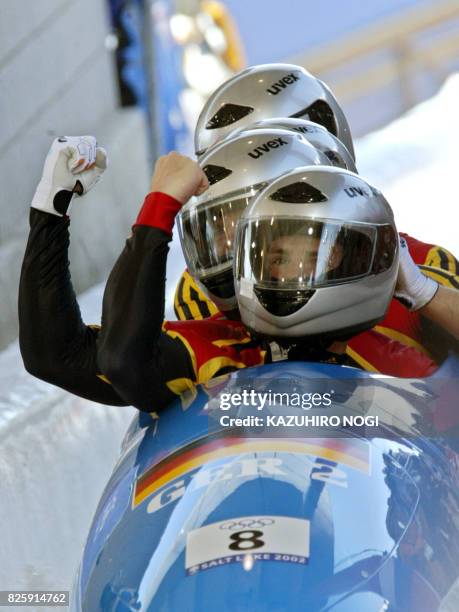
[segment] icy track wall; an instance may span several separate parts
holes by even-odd
[[[27,589],[70,589],[81,555],[86,535],[100,495],[117,459],[122,438],[136,411],[128,406],[124,408],[103,406],[73,396],[28,375],[23,368],[17,343],[13,343],[0,357],[0,590]],[[95,322],[100,320],[101,290],[97,287],[85,293],[80,300],[85,320]]]
[[[0,589],[70,589],[92,517],[104,486],[115,464],[124,432],[135,413],[132,408],[111,408],[84,401],[32,378],[23,370],[17,343],[13,343],[0,357],[0,557]],[[381,131],[368,136],[357,143],[358,166],[362,175],[383,190],[394,209],[399,228],[418,238],[436,242],[459,254],[456,232],[456,136],[459,131],[459,121],[455,110],[459,97],[459,76],[452,76],[438,95]],[[171,302],[176,282],[184,266],[175,232],[168,268],[168,318],[173,316]],[[102,289],[99,285],[80,297],[83,315],[88,323],[99,322]],[[72,223],[73,236],[80,229]]]
[[[95,134],[101,144],[109,150],[109,168],[97,191],[76,202],[72,216],[71,260],[74,285],[81,292],[101,281],[106,275],[133,220],[149,183],[150,165],[146,160],[147,148],[145,118],[139,108],[120,108],[114,70],[114,58],[103,43],[110,31],[104,0],[48,0],[41,2],[20,2],[13,0],[3,0],[1,4],[0,37],[1,126],[0,133],[0,214],[0,292],[2,299],[0,314],[0,345],[2,349],[17,337],[17,291],[20,267],[28,231],[28,207],[42,172],[44,159],[53,139],[61,135]]]

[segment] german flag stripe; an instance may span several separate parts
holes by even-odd
[[[362,472],[368,474],[370,466],[369,457],[369,446],[366,442],[343,438],[327,439],[272,439],[242,438],[227,436],[223,437],[219,434],[216,438],[210,440],[207,438],[184,450],[180,450],[149,469],[138,479],[135,486],[132,506],[135,507],[170,481],[198,468],[208,462],[223,458],[251,452],[283,452],[312,455],[316,455],[338,463],[342,463]]]

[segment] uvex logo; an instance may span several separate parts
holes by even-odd
[[[360,187],[350,187],[344,189],[345,192],[348,197],[352,198],[360,196],[366,196],[368,197],[370,195],[369,192],[364,189]]]
[[[314,127],[310,126],[299,126],[292,128],[296,131],[302,133],[315,133],[320,132],[320,130]]]
[[[275,149],[287,144],[289,143],[282,138],[275,138],[277,139],[270,140],[263,144],[257,147],[247,154],[254,159],[257,159],[266,153],[270,152],[271,149]]]
[[[279,93],[284,89],[295,82],[299,80],[299,76],[292,72],[274,83],[265,91],[273,95],[277,95]]]

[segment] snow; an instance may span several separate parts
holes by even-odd
[[[80,399],[30,376],[24,371],[17,341],[0,354],[0,557],[0,590],[53,589],[69,589],[81,557],[86,535],[99,498],[118,457],[121,440],[136,411],[132,408],[124,408],[103,406]],[[96,322],[100,320],[101,287],[95,287],[81,296],[82,313],[87,321]]]
[[[360,174],[370,182],[381,189],[394,211],[398,228],[421,240],[443,246],[459,257],[459,241],[456,231],[459,216],[457,210],[459,200],[456,183],[457,176],[459,120],[459,73],[449,78],[437,96],[419,105],[402,117],[381,130],[360,139],[356,144],[357,165]]]
[[[0,508],[0,589],[70,589],[90,522],[105,483],[116,461],[123,435],[135,413],[135,409],[100,406],[77,398],[31,377],[23,370],[17,342],[0,354]],[[368,135],[356,143],[357,161],[360,174],[382,190],[395,212],[398,228],[417,238],[442,245],[459,256],[459,244],[456,237],[458,196],[456,191],[458,117],[459,75],[452,75],[438,95],[378,132]],[[184,267],[176,231],[168,264],[167,317],[173,317],[172,299],[178,277]],[[103,286],[97,286],[80,297],[83,315],[87,323],[98,323]]]

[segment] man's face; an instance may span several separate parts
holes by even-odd
[[[267,254],[267,270],[270,280],[283,282],[294,281],[305,283],[314,281],[316,273],[318,258],[320,254],[320,238],[316,237],[300,235],[289,235],[280,237],[272,241]],[[324,272],[328,272],[335,269],[341,263],[343,256],[343,250],[340,244],[335,244],[328,255],[327,261]]]

